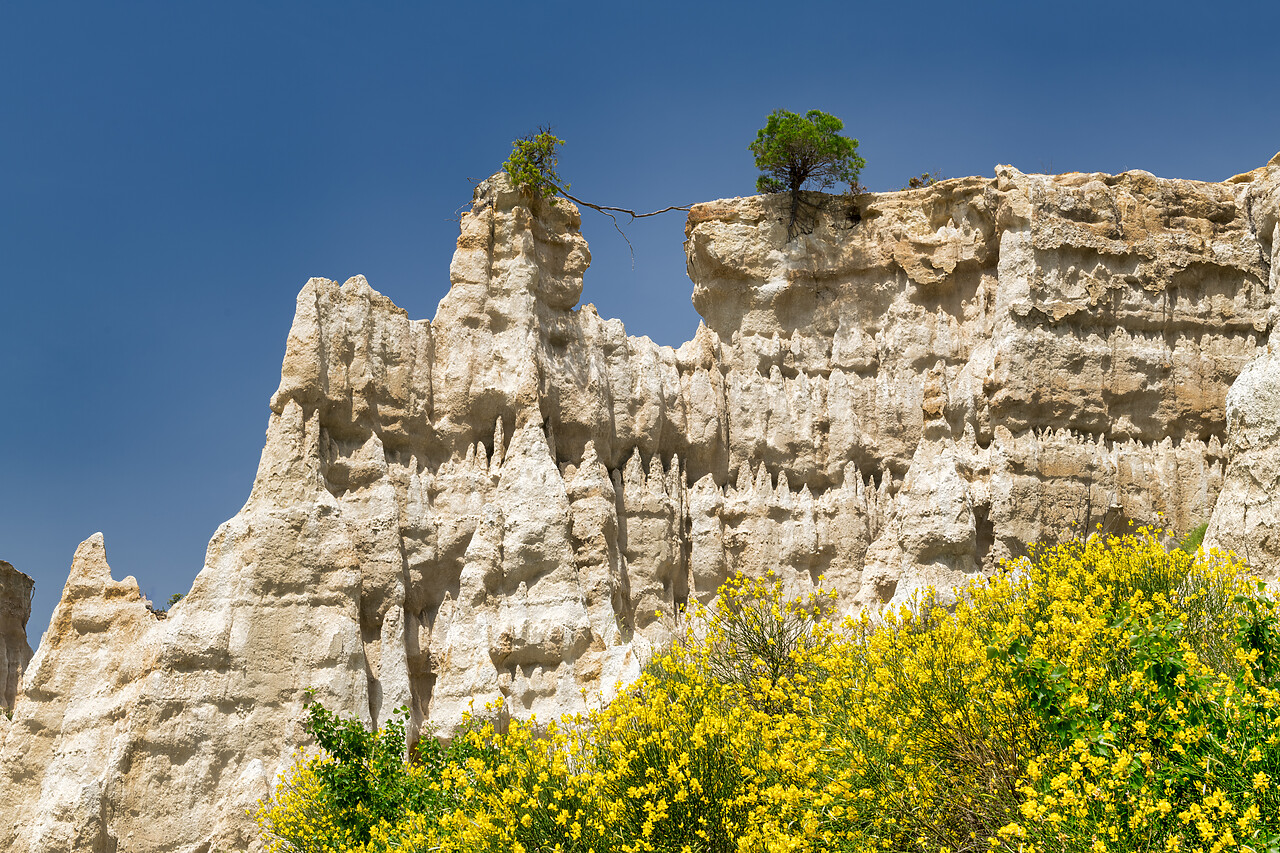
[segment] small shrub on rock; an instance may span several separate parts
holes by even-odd
[[[503,169],[515,185],[536,198],[550,198],[571,186],[558,175],[558,148],[564,144],[564,140],[556,137],[549,127],[542,127],[536,132],[514,140],[511,155],[503,164]]]

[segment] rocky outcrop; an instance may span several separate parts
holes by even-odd
[[[0,561],[0,711],[7,711],[13,707],[19,681],[33,653],[27,641],[26,627],[30,614],[34,583],[32,578],[17,570],[8,562]],[[8,717],[3,717],[0,725],[5,725]]]
[[[1205,536],[1205,545],[1233,551],[1246,560],[1268,581],[1280,581],[1280,353],[1270,351],[1248,365],[1232,387],[1227,399],[1229,461],[1222,490]]]
[[[1204,545],[1235,551],[1273,585],[1280,581],[1280,356],[1273,341],[1238,377],[1226,398],[1227,436],[1226,450],[1228,459],[1223,485],[1205,536]],[[1232,180],[1252,185],[1257,201],[1251,214],[1263,254],[1270,258],[1268,290],[1274,294],[1280,282],[1280,223],[1276,214],[1280,209],[1280,153],[1265,168],[1239,176]]]
[[[407,704],[415,731],[454,724],[470,708],[549,717],[607,699],[673,631],[692,602],[708,600],[730,573],[776,570],[791,587],[834,586],[846,608],[904,600],[928,583],[948,587],[1018,552],[1024,542],[1073,535],[1072,528],[1158,518],[1181,530],[1207,518],[1222,487],[1228,388],[1265,342],[1274,320],[1273,237],[1258,226],[1275,220],[1275,166],[1221,185],[1158,179],[1148,174],[1037,176],[1000,166],[994,179],[970,178],[848,202],[816,195],[794,241],[782,197],[734,199],[694,206],[687,224],[689,270],[704,325],[679,349],[658,346],[578,303],[590,256],[573,205],[532,203],[497,176],[479,185],[435,320],[413,320],[359,276],[342,285],[315,278],[301,290],[257,477],[243,510],[216,532],[193,590],[161,622],[148,611],[131,580],[112,581],[99,538],[83,544],[50,629],[29,669],[0,753],[0,849],[221,851],[254,845],[244,814],[305,739],[297,724],[307,686],[329,707],[373,724]]]

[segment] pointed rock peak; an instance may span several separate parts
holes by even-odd
[[[779,474],[777,486],[777,492],[780,494],[789,494],[790,490],[787,474],[785,470],[781,470]]]
[[[715,481],[714,475],[709,472],[703,476],[693,484],[691,491],[698,492],[719,492],[720,490]]]
[[[127,577],[118,582],[113,579],[110,568],[106,560],[104,540],[101,533],[96,533],[80,544],[75,553],[59,607],[75,601],[106,595],[113,600],[143,602],[135,578]]]
[[[504,514],[495,503],[486,503],[482,510],[478,523],[465,551],[462,573],[459,582],[458,598],[466,605],[473,607],[480,605],[490,593],[500,589],[502,577],[503,537],[505,522]]]
[[[718,353],[721,341],[719,334],[713,329],[706,325],[704,321],[700,320],[698,329],[695,334],[694,339],[702,349],[705,356],[709,359],[713,359]]]
[[[748,464],[744,462],[738,468],[735,487],[735,491],[741,494],[745,494],[751,490],[751,476]]]
[[[496,418],[493,441],[493,447],[491,463],[491,467],[496,468],[501,466],[504,457],[505,449],[504,421],[501,415]]]
[[[588,440],[585,447],[582,460],[568,481],[567,487],[572,501],[593,494],[605,495],[610,502],[616,498],[616,490],[611,480],[609,472],[599,458],[592,440]]]
[[[639,488],[643,487],[645,479],[643,466],[638,448],[634,448],[626,464],[625,469],[624,480],[628,488]]]
[[[761,495],[768,495],[772,493],[772,487],[771,476],[763,462],[758,465],[754,481],[754,490]]]
[[[650,491],[656,494],[664,494],[666,490],[665,477],[665,472],[662,465],[660,454],[655,452],[650,459],[647,477],[647,483]]]
[[[674,497],[678,495],[682,490],[684,486],[684,477],[683,472],[678,454],[673,454],[671,460],[666,479],[668,493]]]
[[[98,532],[82,542],[77,548],[73,558],[67,585],[82,585],[100,588],[107,583],[112,581],[111,571],[106,559],[103,533]]]
[[[540,415],[536,418],[526,418],[518,424],[505,455],[502,477],[507,478],[507,469],[526,467],[528,462],[533,459],[557,472],[558,480],[558,469],[555,465]]]

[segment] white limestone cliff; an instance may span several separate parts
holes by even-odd
[[[432,321],[413,320],[359,276],[343,284],[313,278],[300,293],[257,477],[243,510],[217,530],[191,592],[161,621],[150,614],[131,580],[112,581],[100,537],[82,544],[54,619],[22,682],[0,757],[0,850],[215,851],[256,849],[246,813],[306,739],[300,727],[303,691],[312,686],[328,708],[375,723],[407,704],[416,733],[494,703],[513,715],[549,717],[608,699],[670,635],[693,600],[707,601],[730,573],[778,571],[791,587],[834,586],[846,608],[904,600],[927,583],[947,587],[1020,552],[1022,543],[1071,535],[1071,527],[1157,519],[1183,531],[1206,519],[1234,480],[1224,473],[1236,378],[1265,347],[1275,316],[1275,227],[1280,164],[1275,164],[1222,184],[1159,179],[1145,173],[1040,176],[1000,166],[994,179],[969,178],[846,202],[834,199],[790,242],[782,197],[732,199],[694,206],[686,228],[689,271],[703,325],[681,348],[660,347],[578,303],[590,257],[572,204],[531,202],[497,176],[479,185],[450,270],[452,286]]]

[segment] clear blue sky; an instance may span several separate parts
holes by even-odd
[[[895,189],[921,171],[990,175],[998,162],[1032,172],[1149,170],[1159,175],[1218,180],[1263,164],[1280,148],[1280,9],[1275,2],[733,3],[536,3],[0,2],[0,347],[0,449],[0,555],[37,579],[30,636],[39,642],[79,541],[102,530],[116,577],[132,573],[154,600],[189,589],[216,525],[235,514],[249,493],[297,292],[308,277],[362,275],[416,317],[431,317],[446,290],[458,208],[470,200],[471,182],[498,169],[513,138],[549,121],[565,140],[561,171],[581,198],[638,210],[751,193],[755,176],[746,146],[770,110],[820,108],[842,117],[868,163],[862,181],[872,190]],[[607,221],[588,211],[583,228],[594,252],[583,299],[661,343],[678,345],[697,328],[683,263],[681,215],[631,225],[636,265]]]

